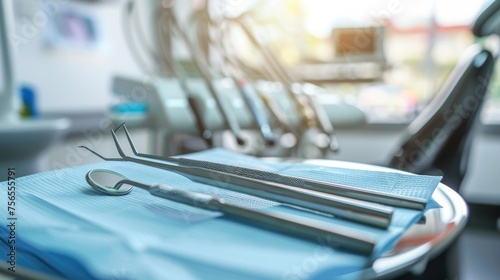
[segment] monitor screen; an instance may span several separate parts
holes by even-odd
[[[355,62],[373,61],[381,63],[385,61],[383,48],[384,44],[384,26],[365,26],[367,27],[335,28],[334,28],[331,35],[335,56],[335,60],[339,60]]]
[[[376,51],[376,43],[377,37],[376,30],[372,28],[365,28],[361,29],[351,28],[338,29],[337,40],[338,40],[335,45],[337,55],[369,54],[374,54]]]

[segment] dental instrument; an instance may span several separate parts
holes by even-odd
[[[125,124],[120,124],[115,130],[123,129],[132,151],[136,156],[176,163],[181,166],[203,168],[221,172],[230,173],[240,176],[272,182],[323,193],[356,199],[397,207],[407,208],[421,211],[425,209],[427,203],[424,199],[404,196],[362,189],[344,185],[285,175],[259,170],[217,163],[184,158],[168,157],[161,157],[144,154],[138,152]]]
[[[112,136],[119,154],[121,158],[106,158],[85,146],[78,146],[89,151],[104,160],[111,161],[129,161],[174,172],[198,182],[209,184],[235,191],[271,200],[293,206],[300,207],[360,223],[385,229],[390,225],[393,211],[393,208],[379,204],[333,195],[319,193],[305,190],[279,183],[272,182],[264,180],[245,177],[239,175],[197,167],[192,167],[182,166],[137,158],[125,155],[114,131],[111,130]]]
[[[171,8],[164,8],[164,16],[168,21],[171,25],[174,30],[180,35],[182,39],[185,43],[193,59],[192,58],[193,63],[207,87],[215,102],[222,115],[223,119],[225,123],[232,132],[236,140],[239,145],[245,145],[245,141],[241,135],[241,130],[239,124],[236,120],[231,114],[225,103],[221,99],[221,98],[216,90],[211,77],[209,75],[204,69],[208,69],[207,65],[202,65],[204,61],[198,57],[197,52],[188,35],[184,29],[180,25],[175,14],[171,10]]]
[[[219,211],[225,214],[250,223],[304,238],[317,242],[326,240],[328,245],[333,247],[355,251],[364,254],[371,254],[376,244],[376,239],[366,234],[349,227],[338,225],[326,225],[310,219],[296,217],[282,213],[273,213],[259,210],[251,209],[229,204],[222,199],[215,196],[197,192],[183,190],[169,186],[156,184],[149,185],[134,181],[116,172],[103,169],[96,169],[88,172],[85,177],[90,186],[101,193],[109,195],[124,195],[130,193],[134,185],[147,191],[152,195],[203,209],[214,211]],[[123,189],[123,185],[129,185]]]

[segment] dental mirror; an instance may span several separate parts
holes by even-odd
[[[96,190],[102,193],[109,195],[119,196],[120,195],[125,195],[131,192],[134,186],[124,184],[129,180],[124,176],[116,172],[110,170],[100,169],[96,169],[88,172],[85,177],[89,185]]]
[[[292,235],[315,241],[320,240],[329,240],[329,242],[334,248],[343,247],[347,249],[370,255],[375,247],[376,243],[374,236],[368,236],[362,231],[357,232],[351,227],[339,225],[335,226],[324,224],[314,220],[278,212],[272,213],[256,209],[252,209],[226,203],[223,199],[208,194],[186,190],[166,185],[154,184],[148,185],[135,181],[130,180],[118,173],[110,170],[99,169],[89,171],[86,175],[86,180],[93,188],[102,193],[109,195],[123,195],[128,193],[133,189],[132,185],[147,190],[152,195],[172,201],[208,210],[219,211],[226,215],[234,217],[242,221],[259,226],[265,227]]]

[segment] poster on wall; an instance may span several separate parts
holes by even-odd
[[[105,43],[100,22],[97,15],[93,12],[78,5],[74,5],[66,4],[61,7],[58,13],[51,17],[47,27],[47,31],[45,35],[45,40],[49,48],[69,50],[79,50],[95,52],[101,52],[105,50]]]

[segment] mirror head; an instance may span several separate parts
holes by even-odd
[[[109,195],[124,195],[130,193],[133,187],[133,186],[123,183],[124,180],[128,180],[126,177],[116,172],[110,170],[100,169],[96,169],[88,172],[85,177],[89,185],[96,190],[102,193]]]

